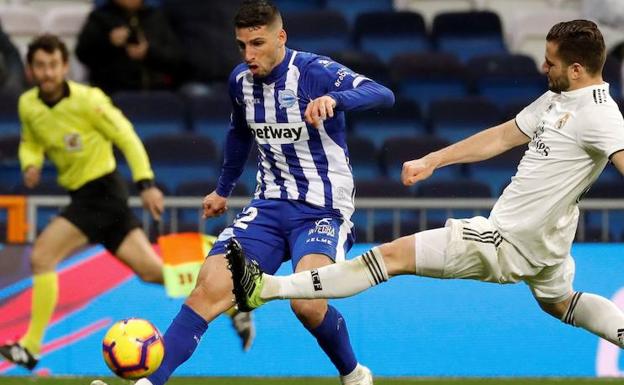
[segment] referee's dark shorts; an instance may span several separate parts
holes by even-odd
[[[76,190],[69,191],[71,202],[60,214],[82,231],[93,244],[100,243],[109,251],[114,254],[130,231],[141,226],[139,221],[129,207],[127,202],[129,195],[127,187],[119,173],[115,171],[86,183]]]

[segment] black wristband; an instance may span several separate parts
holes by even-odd
[[[135,184],[137,189],[139,193],[149,188],[157,186],[155,185],[155,181],[153,179],[144,179],[137,181]]]

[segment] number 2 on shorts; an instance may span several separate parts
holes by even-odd
[[[240,216],[236,219],[233,225],[235,227],[245,230],[248,228],[248,223],[252,221],[257,217],[258,211],[256,207],[247,207],[242,211]]]

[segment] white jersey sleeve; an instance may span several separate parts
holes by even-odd
[[[578,136],[579,144],[591,152],[595,152],[603,155],[609,157],[620,150],[624,150],[624,119],[618,109],[610,108],[606,108],[606,106],[599,106],[600,113],[586,114],[579,114],[581,119],[585,120],[584,130],[579,131]]]
[[[550,104],[550,97],[554,94],[550,91],[548,91],[542,95],[518,113],[515,120],[518,127],[527,137],[532,138],[537,130],[542,116]]]

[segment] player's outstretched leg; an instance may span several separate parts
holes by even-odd
[[[248,312],[262,305],[266,302],[260,298],[260,294],[264,285],[263,282],[263,274],[259,266],[255,261],[247,259],[238,241],[232,237],[226,246],[226,251],[225,255],[228,262],[228,267],[232,273],[233,287],[233,291],[238,307],[240,311]]]

